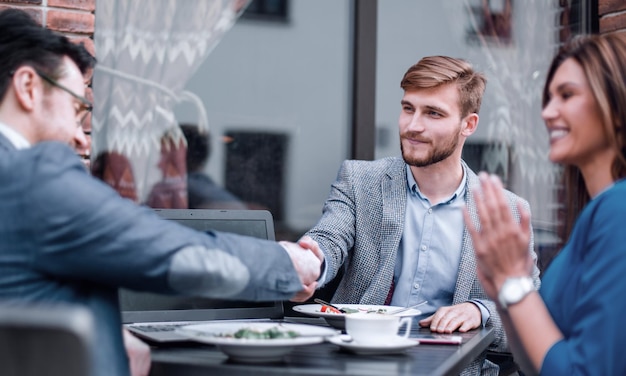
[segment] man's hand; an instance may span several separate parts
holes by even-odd
[[[290,299],[289,300],[293,302],[304,302],[311,298],[315,292],[316,289],[318,284],[317,282],[313,282],[312,284],[304,286],[303,290],[299,291],[295,296]]]
[[[298,245],[304,249],[309,250],[319,258],[322,263],[324,259],[323,253],[319,247],[318,243],[308,236],[305,236],[298,240]],[[308,285],[304,285],[304,289],[297,293],[290,301],[297,302],[304,302],[312,297],[318,285],[317,281]]]
[[[133,376],[148,376],[151,365],[151,355],[149,346],[137,338],[124,328],[122,330],[123,334],[124,346],[129,359],[129,363],[131,374]]]
[[[420,326],[425,327],[430,327],[431,331],[441,333],[451,333],[457,330],[461,332],[466,332],[472,329],[478,328],[481,324],[482,318],[480,310],[474,303],[467,302],[456,305],[444,307],[440,307],[435,313],[429,317],[424,319],[419,322]]]
[[[300,240],[299,244],[283,241],[279,242],[287,252],[300,278],[305,289],[312,284],[316,282],[320,275],[321,271],[321,264],[324,258],[323,254],[315,242],[308,242]]]

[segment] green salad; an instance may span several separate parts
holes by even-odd
[[[369,309],[365,311],[365,313],[369,313],[386,314],[387,313],[387,309],[381,308],[377,308],[379,309]]]
[[[359,310],[354,308],[349,308],[345,307],[347,308],[342,308],[343,312],[347,314],[351,313],[355,313],[359,312]]]
[[[216,334],[217,337],[229,338],[244,339],[287,339],[299,337],[299,333],[291,330],[282,330],[277,327],[273,327],[266,330],[258,330],[251,328],[244,328],[240,329],[234,333],[224,333]]]

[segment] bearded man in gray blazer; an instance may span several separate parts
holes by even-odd
[[[438,333],[463,332],[485,325],[494,326],[497,338],[490,349],[496,351],[507,351],[506,337],[494,303],[488,299],[477,278],[475,258],[471,240],[464,225],[462,207],[467,206],[474,222],[478,224],[472,190],[478,183],[478,177],[461,159],[464,141],[476,130],[479,118],[478,114],[487,79],[466,61],[443,56],[424,57],[406,72],[401,82],[404,91],[399,122],[402,158],[395,157],[372,161],[344,161],[324,206],[321,220],[304,236],[313,238],[325,255],[325,266],[321,284],[330,281],[343,268],[344,274],[332,298],[335,303],[385,304],[408,306],[427,301],[420,309],[427,315],[419,323]],[[464,374],[498,374],[498,366],[486,360],[484,353],[464,370]],[[510,208],[519,221],[518,202],[529,212],[527,201],[507,191]],[[533,272],[535,287],[539,287],[539,272],[535,264]],[[532,239],[528,251],[536,262]]]

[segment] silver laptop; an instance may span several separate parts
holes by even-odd
[[[214,320],[259,319],[257,320],[282,319],[284,315],[282,302],[250,302],[174,296],[140,292],[121,289],[119,295],[123,323],[131,331],[140,337],[155,342],[185,341],[185,338],[175,333],[175,329],[182,325]],[[275,240],[274,225],[271,213],[265,210],[219,210],[197,209],[155,209],[156,213],[167,220],[171,220],[200,231],[214,230],[234,233],[266,239]]]

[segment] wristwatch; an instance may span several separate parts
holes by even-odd
[[[524,277],[515,277],[507,278],[501,288],[498,294],[498,298],[501,308],[505,310],[510,306],[519,302],[527,295],[534,290],[534,285],[531,277],[526,276]]]

